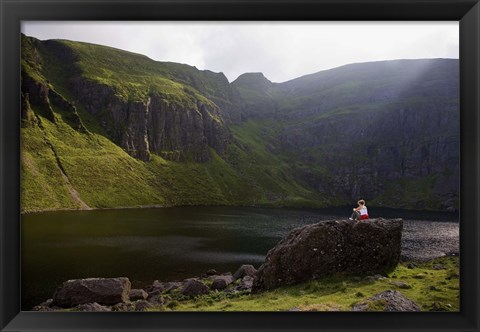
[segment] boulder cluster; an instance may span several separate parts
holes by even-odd
[[[112,278],[93,278],[68,280],[58,287],[52,298],[34,307],[33,311],[56,311],[60,310],[83,311],[146,311],[150,308],[174,307],[177,300],[194,298],[198,296],[221,292],[234,295],[240,293],[250,293],[257,270],[251,265],[242,265],[234,274],[230,272],[218,274],[216,270],[211,269],[200,277],[191,278],[180,281],[173,281],[163,282],[156,280],[152,284],[144,289],[132,289],[130,280],[126,277]]]

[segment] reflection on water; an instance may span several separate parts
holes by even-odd
[[[351,208],[323,210],[304,210],[224,207],[177,207],[179,208],[48,212],[22,216],[22,309],[26,310],[51,296],[58,285],[71,278],[128,276],[134,287],[143,287],[156,279],[163,280],[181,279],[201,274],[212,267],[221,272],[234,271],[243,263],[260,266],[266,254],[278,241],[294,228],[319,221],[349,216]],[[426,220],[455,220],[456,216],[447,214],[417,213],[389,210],[377,210],[377,215],[384,217],[418,218]],[[406,231],[415,235],[416,229],[406,227]],[[425,225],[427,234],[434,227]],[[372,214],[376,210],[370,208]]]

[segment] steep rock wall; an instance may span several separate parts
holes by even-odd
[[[153,94],[143,101],[124,101],[116,95],[114,88],[78,77],[71,80],[72,89],[88,112],[95,116],[113,139],[115,143],[122,147],[133,157],[146,161],[150,159],[150,153],[155,153],[169,160],[180,161],[190,160],[198,162],[204,162],[210,159],[210,148],[221,154],[225,149],[230,138],[230,134],[222,119],[218,114],[218,110],[197,100],[193,106],[188,107],[171,101],[166,97],[157,93]]]

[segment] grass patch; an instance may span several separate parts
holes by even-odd
[[[229,295],[220,292],[201,296],[191,300],[184,300],[175,302],[175,307],[168,309],[178,311],[287,311],[295,308],[304,311],[350,311],[353,305],[386,290],[396,290],[419,305],[423,311],[459,311],[459,278],[447,278],[453,274],[459,275],[459,257],[441,257],[426,263],[419,264],[411,270],[402,263],[384,279],[376,280],[342,277],[334,277],[311,281],[300,285],[285,287],[259,294],[251,295],[241,293],[234,295]],[[391,282],[402,281],[407,283],[412,287],[409,289],[400,289]],[[380,309],[384,306],[380,302],[377,307],[373,306],[372,310]],[[434,265],[443,265],[445,269],[433,269]],[[424,274],[426,278],[420,279],[414,278],[419,274]],[[436,287],[438,291],[432,291],[431,286]]]

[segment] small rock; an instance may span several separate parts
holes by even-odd
[[[149,295],[149,294],[142,289],[131,289],[129,295],[130,302],[131,301],[142,300],[146,300]]]
[[[236,290],[239,291],[251,291],[252,289],[254,278],[250,276],[246,275],[248,276],[243,277],[241,281],[239,286],[236,287]]]
[[[290,312],[300,312],[301,311],[298,307],[294,307],[287,310]]]
[[[182,285],[182,283],[180,282],[167,282],[166,284],[165,282],[165,287],[164,291],[168,293],[172,291],[181,287]]]
[[[439,264],[434,264],[436,265],[433,265],[432,269],[435,270],[444,270],[447,268],[443,265]]]
[[[207,273],[204,273],[208,276],[216,275],[217,273],[218,272],[214,269],[211,269],[205,272]]]
[[[134,311],[134,305],[131,303],[119,303],[111,307],[112,311],[126,312],[133,311]]]
[[[48,307],[52,305],[53,303],[53,299],[50,299],[46,300],[47,301],[41,303],[40,305],[39,303],[39,306],[43,306]]]
[[[135,311],[140,312],[145,311],[149,308],[152,307],[152,304],[149,302],[145,300],[140,300],[135,303]]]
[[[190,297],[194,297],[199,295],[208,294],[209,292],[209,288],[202,282],[196,279],[191,279],[186,282],[183,286],[180,292],[182,295]]]
[[[441,290],[436,287],[432,285],[431,284],[428,288],[429,290],[434,291],[438,291]]]
[[[157,280],[155,280],[151,288],[152,290],[148,292],[149,297],[153,297],[159,295],[164,292],[168,293],[182,286],[182,282],[166,282],[162,283]]]
[[[419,273],[421,274],[417,274],[413,276],[412,277],[412,278],[419,279],[425,279],[426,275],[424,274],[423,274]]]
[[[56,307],[51,307],[47,306],[37,305],[32,308],[32,311],[47,312],[53,311],[57,311],[61,309],[62,308]]]
[[[152,285],[152,287],[151,285],[152,291],[158,290],[162,293],[165,288],[165,284],[157,280],[155,280]]]
[[[160,289],[155,289],[151,291],[148,294],[148,299],[153,298],[157,296],[158,296],[164,292]]]
[[[441,312],[449,311],[450,307],[448,307],[448,305],[438,302],[434,302],[428,307],[428,311]]]
[[[87,304],[81,304],[74,308],[75,311],[90,312],[109,312],[112,310],[111,309],[105,306],[103,306],[97,303],[89,303]]]
[[[234,281],[232,276],[218,276],[216,277],[215,277],[212,284],[210,288],[213,290],[222,290],[224,289]]]
[[[246,276],[255,277],[257,270],[251,265],[242,265],[233,275],[234,280],[245,277]]]
[[[161,295],[151,295],[149,294],[148,298],[146,300],[151,303],[154,304],[164,304],[165,300],[163,296]]]
[[[409,311],[420,311],[420,307],[416,303],[411,300],[407,298],[401,293],[397,291],[392,290],[389,290],[376,294],[368,299],[359,303],[355,304],[353,307],[353,311],[386,311],[390,312]]]

